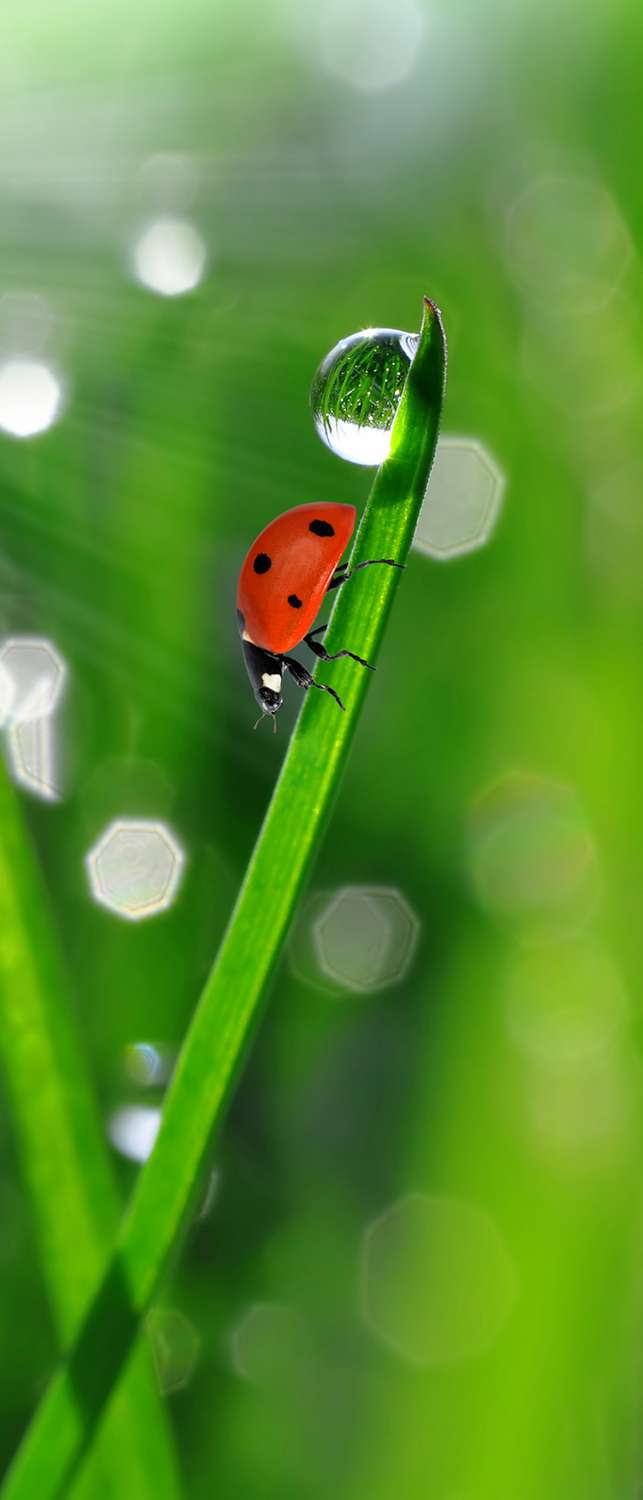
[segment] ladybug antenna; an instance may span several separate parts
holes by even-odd
[[[263,711],[262,713],[253,726],[253,728],[255,731],[267,716]],[[273,734],[277,734],[277,728],[276,715],[272,715],[273,730]]]

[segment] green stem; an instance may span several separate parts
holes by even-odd
[[[51,1500],[59,1494],[99,1419],[100,1412],[187,1220],[204,1157],[235,1077],[286,936],[301,887],[322,837],[371,674],[343,661],[333,667],[333,682],[347,706],[344,715],[323,695],[310,692],[299,719],[223,943],[193,1019],[167,1099],[158,1143],[141,1175],[123,1224],[114,1262],[68,1365],[53,1378],[1,1492],[3,1500]],[[407,557],[433,461],[444,389],[446,350],[439,312],[426,298],[420,337],[393,430],[390,456],[377,474],[356,539],[352,562],[372,557]],[[402,574],[397,569],[371,569],[338,594],[329,631],[329,648],[343,643],[373,660]]]
[[[65,983],[46,908],[46,902],[12,790],[0,760],[0,990],[2,994],[0,1057],[35,1223],[41,1261],[60,1349],[70,1347],[104,1272],[117,1229],[119,1205],[109,1167],[107,1150],[73,1029]],[[135,1491],[142,1497],[176,1500],[180,1491],[169,1429],[146,1351],[142,1347],[120,1390],[92,1461],[82,1475],[73,1499],[94,1495],[121,1497]]]

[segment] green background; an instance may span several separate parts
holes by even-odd
[[[188,1495],[292,1500],[430,1495],[432,1500],[623,1500],[640,1484],[640,1192],[641,777],[640,652],[643,588],[640,112],[641,16],[637,5],[425,4],[419,48],[397,85],[365,92],[337,74],[366,52],[373,11],[289,3],[43,3],[6,8],[1,53],[0,294],[39,293],[52,311],[43,354],[65,373],[69,399],[60,423],[29,442],[0,436],[1,633],[50,637],[70,668],[60,717],[65,795],[53,806],[22,794],[22,808],[45,873],[84,1049],[104,1120],[121,1104],[161,1102],[126,1073],[124,1051],[134,1041],[179,1046],[241,880],[298,706],[293,684],[276,737],[258,731],[233,621],[236,574],[251,538],[282,508],[315,498],[364,503],[370,475],[333,457],[313,433],[307,393],[319,360],[339,338],[371,324],[416,329],[424,291],[443,309],[451,362],[443,431],[481,442],[507,478],[503,507],[489,545],[446,563],[412,555],[309,895],[215,1155],[217,1191],[207,1216],[195,1222],[163,1302],[191,1324],[199,1355],[183,1386],[167,1397]],[[55,1341],[6,1105],[0,1123],[0,1442],[8,1459],[55,1361]],[[309,937],[324,900],[346,884],[398,890],[419,919],[418,949],[402,982],[365,995],[323,984]],[[83,857],[115,816],[166,819],[186,852],[186,872],[173,910],[134,926],[91,904]],[[199,290],[174,300],[153,295],[130,275],[131,246],[148,219],[187,212],[210,250]],[[255,1303],[278,1304],[246,1337],[245,1374],[235,1333]],[[408,11],[379,7],[393,53]],[[124,1198],[138,1169],[115,1156]]]

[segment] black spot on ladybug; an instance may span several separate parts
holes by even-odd
[[[331,537],[335,535],[335,528],[329,523],[321,519],[314,519],[309,525],[309,531],[319,536],[326,536]]]
[[[237,618],[239,631],[242,633],[245,627],[245,617],[241,610],[237,608]]]
[[[270,570],[272,563],[271,559],[266,553],[260,552],[255,558],[253,564],[254,571],[258,574],[263,574]]]
[[[302,605],[302,600],[294,594],[288,595],[288,602],[290,606],[296,609],[300,608]]]

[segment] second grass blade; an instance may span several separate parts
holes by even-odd
[[[0,1053],[21,1161],[29,1192],[44,1277],[61,1350],[69,1348],[107,1262],[118,1222],[118,1203],[84,1065],[74,1033],[64,979],[40,881],[13,792],[0,761],[0,992],[2,999]],[[178,1500],[180,1487],[170,1431],[147,1349],[140,1348],[116,1398],[96,1451],[73,1492],[73,1500],[101,1496],[122,1500],[134,1493],[138,1500]]]

